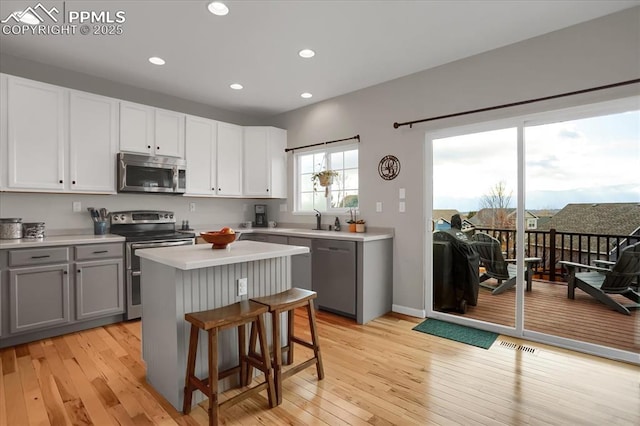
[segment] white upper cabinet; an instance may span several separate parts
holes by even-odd
[[[155,109],[155,155],[163,155],[184,158],[185,134],[185,114],[159,109]]]
[[[217,195],[226,196],[238,196],[242,195],[242,181],[243,159],[242,155],[243,147],[243,128],[237,125],[219,122],[218,127],[217,150]]]
[[[187,166],[186,195],[215,195],[217,192],[216,180],[217,162],[217,122],[213,120],[198,117],[186,116],[186,125],[185,152]]]
[[[120,151],[151,155],[163,155],[184,158],[184,126],[185,114],[159,109],[144,105],[120,101]]]
[[[82,92],[70,91],[69,100],[69,157],[70,161],[68,187],[72,191],[115,193],[115,164],[118,145],[118,101],[113,99]]]
[[[286,158],[285,154],[286,142],[286,130],[270,127],[244,127],[244,174],[243,178],[244,186],[244,195],[277,198],[286,198]]]
[[[154,121],[154,109],[148,106],[120,101],[120,151],[124,151],[145,154],[153,154],[155,150]]]
[[[7,187],[11,189],[36,190],[63,190],[65,175],[65,93],[63,88],[29,80],[11,77],[8,81],[7,100],[8,108],[7,131],[7,166],[8,170]]]
[[[7,97],[8,79],[6,75],[0,73],[0,167],[0,189],[6,189],[7,183],[7,173],[8,169],[6,161],[7,157],[7,143],[8,139],[7,118],[8,114],[7,101]]]

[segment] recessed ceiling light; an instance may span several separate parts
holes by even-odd
[[[243,86],[240,84],[238,83],[234,83],[230,85],[230,89],[231,88],[235,90],[239,90],[243,89]]]
[[[308,92],[305,92],[300,95],[303,98],[307,99],[312,97],[313,96],[312,94]]]
[[[299,52],[299,56],[303,58],[312,58],[314,55],[315,57],[315,52],[313,50],[309,49],[304,49],[300,51]]]
[[[163,65],[165,64],[165,60],[159,57],[150,57],[148,61],[155,65]]]
[[[208,4],[208,10],[213,14],[219,16],[223,16],[228,14],[229,10],[227,6],[223,3],[218,1],[214,1]]]

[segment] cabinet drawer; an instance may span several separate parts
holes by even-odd
[[[32,249],[20,250],[13,250],[9,251],[9,267],[22,266],[26,266],[55,263],[66,263],[69,259],[69,253],[67,247],[59,247],[55,248]]]
[[[94,244],[78,246],[75,247],[75,260],[85,260],[116,257],[121,257],[123,254],[123,247],[122,243],[111,243],[107,244]]]

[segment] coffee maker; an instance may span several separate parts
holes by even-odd
[[[268,225],[267,216],[266,212],[267,206],[262,204],[258,204],[256,205],[255,206],[255,222],[254,226],[259,227],[267,227]]]

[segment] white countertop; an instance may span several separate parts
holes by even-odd
[[[104,243],[120,242],[124,242],[125,238],[121,236],[110,234],[103,235],[84,234],[80,235],[67,235],[47,236],[41,239],[22,239],[0,240],[0,249],[15,249],[48,247],[66,245],[78,245]]]
[[[137,250],[136,254],[140,257],[183,270],[190,270],[223,265],[253,261],[300,254],[309,253],[309,247],[295,246],[249,241],[237,241],[222,249],[212,249],[210,244],[201,244],[189,246],[180,246]]]
[[[346,232],[340,232],[325,230],[316,230],[301,228],[277,228],[233,228],[238,233],[255,233],[299,237],[340,240],[357,241],[365,242],[393,238],[394,235],[392,230],[384,231],[374,231],[362,233]],[[219,229],[220,228],[204,229],[198,226],[195,232],[198,237],[201,232],[205,232]]]

